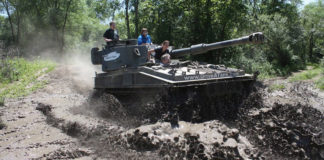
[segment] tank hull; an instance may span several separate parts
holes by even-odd
[[[144,83],[121,86],[117,88],[107,85],[102,84],[104,80],[110,81],[107,74],[99,75],[99,73],[95,79],[96,89],[102,92],[114,95],[123,105],[127,110],[129,114],[134,116],[143,115],[143,119],[147,116],[156,115],[156,121],[164,115],[168,115],[168,118],[175,116],[182,120],[196,122],[200,122],[217,118],[235,119],[237,111],[243,103],[245,98],[251,93],[255,80],[254,76],[247,74],[243,76],[233,77],[227,77],[201,80],[179,81],[173,81],[173,83],[168,83],[160,79],[152,79],[152,77],[138,72],[139,73],[132,73],[134,77],[141,77],[140,79]],[[155,85],[151,85],[154,80]],[[138,82],[136,80],[132,82]],[[124,74],[119,75],[123,76]]]
[[[186,77],[182,74],[180,79],[175,76],[163,76],[148,72],[144,69],[137,69],[131,70],[130,69],[123,71],[119,71],[104,73],[98,73],[94,79],[95,81],[95,89],[104,89],[114,91],[114,92],[123,91],[123,92],[140,89],[151,90],[169,88],[174,88],[202,86],[217,84],[223,84],[239,82],[251,82],[255,81],[256,76],[249,74],[243,74],[235,76],[227,72],[225,72],[229,74],[227,76],[219,77],[220,73],[218,75],[215,73],[211,74],[197,75],[189,75]]]
[[[116,71],[107,73],[103,73],[97,74],[94,79],[95,83],[95,89],[104,91],[115,95],[119,97],[124,97],[142,95],[150,95],[150,97],[154,97],[156,95],[171,94],[169,93],[174,92],[183,91],[185,93],[189,90],[201,90],[201,92],[207,92],[211,95],[217,95],[221,96],[223,95],[240,94],[246,91],[250,91],[249,86],[255,82],[256,76],[249,74],[243,74],[234,76],[233,74],[229,74],[228,70],[223,71],[218,73],[218,76],[215,72],[212,74],[205,73],[200,76],[198,75],[189,75],[188,73],[189,78],[182,75],[179,78],[175,75],[168,76],[166,75],[160,75],[155,72],[150,72],[152,67],[141,67],[133,70],[129,69],[122,71]],[[218,77],[221,73],[224,77]],[[224,72],[228,73],[228,75],[222,74]],[[214,77],[210,76],[212,75],[217,75]]]

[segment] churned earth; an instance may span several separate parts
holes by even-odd
[[[0,129],[0,159],[133,159],[316,159],[324,159],[324,94],[315,88],[311,81],[295,82],[290,82],[286,79],[273,79],[256,83],[253,91],[246,99],[237,111],[235,118],[227,118],[221,117],[199,122],[185,121],[179,118],[176,127],[162,118],[158,120],[152,121],[134,116],[129,114],[127,107],[121,105],[114,96],[107,94],[104,99],[99,99],[93,91],[92,85],[93,70],[86,74],[78,72],[81,66],[61,65],[52,72],[42,78],[48,81],[46,87],[26,97],[15,99],[7,99],[4,107],[0,107],[0,116],[5,127]],[[268,89],[275,84],[284,84],[284,88],[274,90]]]

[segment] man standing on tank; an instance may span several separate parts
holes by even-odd
[[[119,37],[118,32],[116,28],[116,24],[113,20],[111,23],[110,21],[110,28],[107,30],[106,31],[103,36],[105,41],[106,41],[108,45],[109,42],[118,41],[119,39]]]
[[[143,28],[141,31],[141,34],[138,38],[138,45],[148,45],[152,43],[151,40],[151,38],[149,34],[148,36],[148,32],[147,28]]]

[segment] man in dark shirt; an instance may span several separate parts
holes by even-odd
[[[152,59],[151,58],[151,55],[154,51],[155,53],[154,58],[157,60],[161,61],[161,57],[165,54],[168,54],[169,52],[168,48],[169,46],[169,41],[165,40],[167,41],[165,41],[162,43],[162,47],[161,47],[154,49],[148,51],[148,60]]]
[[[161,62],[161,58],[164,54],[169,53],[169,50],[167,49],[163,50],[163,47],[161,47],[154,49],[155,54],[154,57],[154,58],[160,60]]]
[[[106,31],[103,36],[105,41],[108,43],[108,42],[117,41],[119,40],[119,36],[117,31],[116,28],[116,23],[114,22],[110,22],[110,28],[107,30]]]

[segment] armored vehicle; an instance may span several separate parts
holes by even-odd
[[[165,66],[158,63],[154,64],[147,62],[147,54],[148,50],[147,46],[138,46],[136,40],[130,40],[120,41],[114,44],[105,47],[101,50],[94,48],[91,51],[91,60],[94,65],[102,65],[102,73],[96,73],[94,80],[94,88],[101,91],[115,95],[119,99],[127,99],[132,97],[132,103],[139,102],[146,102],[157,97],[165,97],[159,100],[164,101],[169,106],[187,106],[190,102],[191,106],[200,107],[200,110],[204,110],[208,114],[203,117],[209,117],[215,114],[228,114],[228,112],[223,112],[225,107],[230,109],[239,105],[244,97],[250,92],[251,87],[257,76],[245,73],[244,71],[239,69],[229,68],[223,65],[209,64],[201,62],[183,61],[176,59],[189,55],[193,55],[202,54],[212,50],[238,45],[247,44],[258,44],[263,42],[264,38],[263,34],[259,32],[245,37],[219,42],[208,44],[199,44],[186,48],[175,49],[170,52],[172,60],[170,65]],[[185,118],[188,114],[183,112]],[[191,117],[193,113],[190,112]]]

